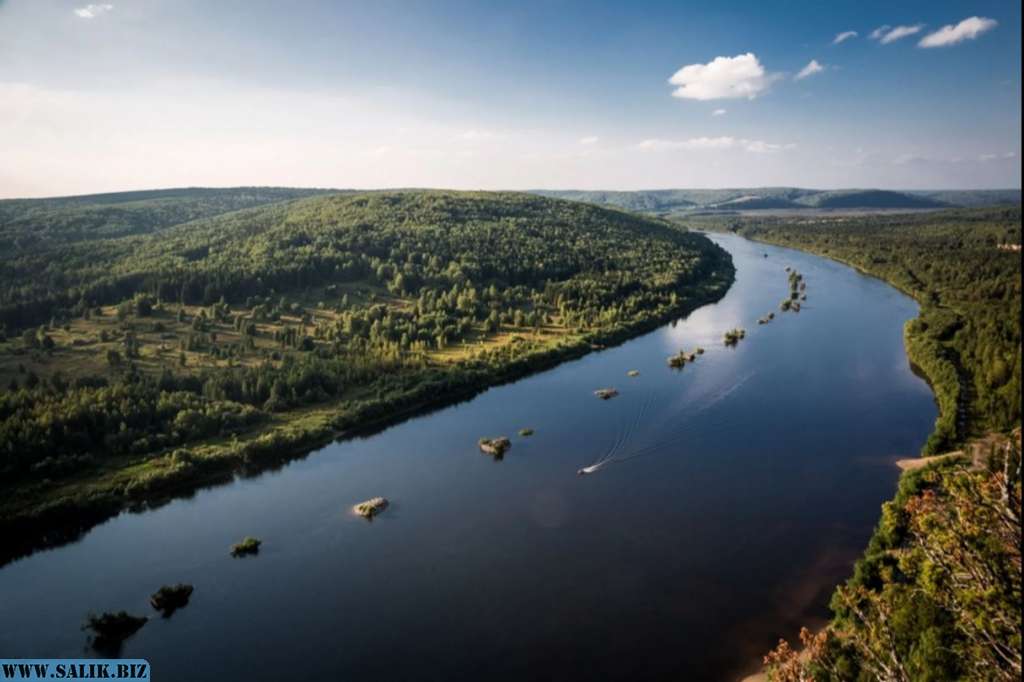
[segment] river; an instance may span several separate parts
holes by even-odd
[[[121,610],[154,616],[147,597],[163,583],[194,583],[192,602],[167,620],[156,617],[125,643],[121,655],[150,660],[155,680],[415,680],[498,679],[731,680],[743,676],[781,636],[794,637],[801,624],[821,623],[832,586],[849,574],[898,478],[894,460],[918,453],[937,414],[932,393],[908,365],[902,342],[902,323],[918,314],[915,302],[883,283],[831,261],[729,235],[712,235],[735,259],[737,280],[724,298],[652,333],[363,438],[336,443],[274,471],[208,489],[142,513],[125,513],[96,527],[75,543],[31,555],[0,569],[0,657],[78,657],[91,654],[80,626],[89,611]],[[778,304],[788,293],[787,264],[806,276],[808,300],[800,313],[779,313]],[[372,523],[350,514],[351,504],[381,494],[393,504]],[[479,436],[510,435],[514,445],[500,462],[478,451]],[[257,558],[232,559],[228,546],[249,534],[265,543]],[[666,367],[666,356],[700,345],[707,353],[679,372]],[[620,442],[610,463],[586,477],[575,473],[614,448]],[[723,346],[722,332],[739,325],[748,332],[734,349]],[[620,396],[601,402],[591,392],[607,385],[619,389]],[[774,310],[777,319],[760,327],[756,319]],[[523,426],[536,429],[532,438],[515,435]]]

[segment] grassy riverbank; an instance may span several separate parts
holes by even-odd
[[[161,231],[160,239],[138,236],[77,245],[59,282],[71,287],[64,295],[32,286],[6,289],[10,322],[46,311],[51,322],[7,332],[0,344],[0,374],[8,388],[0,397],[0,427],[5,441],[0,518],[8,558],[37,545],[62,541],[127,506],[148,504],[292,458],[340,437],[389,424],[636,336],[725,294],[734,273],[728,254],[699,235],[685,234],[661,222],[603,209],[521,195],[418,192],[320,197],[234,213]],[[93,262],[78,266],[77,251],[94,249],[95,261],[109,260],[100,275]],[[34,262],[34,250],[3,264],[9,274]],[[66,308],[60,301],[82,301]]]

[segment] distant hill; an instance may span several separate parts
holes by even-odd
[[[722,203],[707,206],[706,208],[732,211],[743,210],[782,209],[798,209],[803,207],[803,205],[782,196],[767,196],[751,195],[736,198]]]
[[[902,192],[879,190],[840,190],[836,191],[827,191],[806,195],[799,200],[800,204],[814,208],[829,209],[868,208],[889,209],[893,208],[902,209],[913,209],[942,208],[951,206],[951,204],[927,197]]]
[[[763,187],[704,190],[690,190],[686,189],[622,191],[536,190],[535,194],[591,203],[616,206],[628,210],[658,213],[681,213],[691,211],[807,210],[913,210],[955,207],[973,207],[1003,204],[1021,204],[1021,190],[964,190],[900,191],[869,189],[823,190],[788,187]]]
[[[128,192],[36,199],[18,199],[0,200],[0,249],[10,252],[52,247],[58,245],[98,239],[110,239],[156,232],[178,224],[242,209],[331,192],[336,190],[259,187],[240,187],[236,188],[185,188]]]
[[[689,192],[685,190],[663,190],[635,192],[631,191],[618,191],[537,190],[530,192],[537,195],[600,205],[609,205],[633,211],[654,212],[689,209],[697,206],[697,202],[688,198]]]
[[[1021,204],[1021,189],[1007,189],[1003,190],[945,190],[911,191],[905,192],[906,194],[925,197],[951,205],[970,208],[988,206],[1010,204]]]

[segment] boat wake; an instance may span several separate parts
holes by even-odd
[[[617,464],[659,453],[665,449],[682,442],[689,428],[688,419],[709,409],[727,398],[738,390],[758,372],[755,370],[743,376],[731,385],[711,394],[706,400],[701,400],[699,405],[683,412],[684,423],[664,433],[658,441],[635,449],[622,452],[623,446],[630,441],[647,412],[653,399],[653,395],[649,395],[633,420],[624,431],[621,431],[607,452],[593,463],[577,470],[577,475],[587,475],[593,473],[610,464]]]

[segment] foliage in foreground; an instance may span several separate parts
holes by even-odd
[[[882,520],[864,558],[858,562],[854,576],[834,593],[832,606],[836,616],[829,628],[816,634],[801,632],[803,651],[798,653],[784,641],[764,659],[771,679],[785,682],[808,680],[878,680],[900,682],[915,680],[1020,680],[1022,671],[1021,610],[1021,478],[1020,431],[1013,440],[989,441],[975,448],[976,463],[962,459],[903,475],[896,500],[885,504]]]

